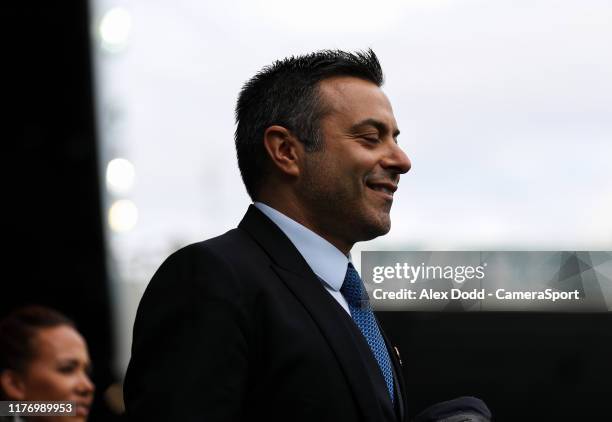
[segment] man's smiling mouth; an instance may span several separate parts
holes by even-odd
[[[366,186],[370,189],[381,193],[389,199],[393,199],[393,194],[397,189],[397,185],[391,182],[366,182]]]

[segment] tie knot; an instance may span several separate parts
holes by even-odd
[[[352,264],[349,262],[346,274],[340,291],[350,305],[355,307],[362,308],[369,306],[369,298],[364,285],[358,273]]]

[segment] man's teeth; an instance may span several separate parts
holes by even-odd
[[[374,190],[381,191],[391,195],[394,193],[389,189],[385,187],[381,186],[372,186],[371,188]]]

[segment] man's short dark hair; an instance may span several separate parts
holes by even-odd
[[[367,51],[351,53],[339,50],[324,50],[301,56],[294,56],[277,61],[265,67],[244,85],[239,95],[236,108],[236,122],[235,141],[239,168],[250,199],[256,200],[266,169],[266,157],[263,138],[266,129],[273,125],[280,125],[292,132],[305,146],[306,151],[312,152],[322,148],[323,142],[320,131],[320,121],[326,112],[325,104],[321,101],[317,84],[324,79],[336,76],[352,76],[370,81],[380,87],[383,83],[384,79],[380,64],[374,52],[369,48]]]

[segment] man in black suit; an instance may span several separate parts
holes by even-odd
[[[239,167],[248,192],[254,202],[237,228],[221,236],[185,247],[169,257],[153,277],[141,301],[135,323],[132,355],[125,382],[126,413],[132,420],[179,421],[401,421],[406,419],[406,394],[397,352],[385,337],[370,308],[361,279],[350,262],[350,250],[357,241],[369,240],[389,232],[391,204],[401,174],[410,170],[410,161],[397,143],[398,129],[391,106],[381,88],[384,75],[373,51],[359,53],[324,51],[274,62],[247,82],[240,94],[236,110],[237,126],[235,137]]]

